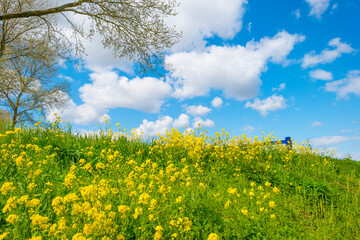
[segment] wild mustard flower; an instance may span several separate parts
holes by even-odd
[[[139,200],[138,203],[141,204],[139,203],[144,204],[148,204],[148,200],[152,197],[148,194],[146,193],[144,193],[139,196]]]
[[[153,214],[149,214],[149,220],[151,221],[155,221],[155,218]]]
[[[215,233],[211,233],[211,235],[210,233],[207,239],[208,240],[219,240],[219,236]]]
[[[144,210],[140,207],[136,207],[135,209],[135,213],[133,214],[133,218],[136,219],[137,219],[139,215],[142,215],[143,211]]]
[[[237,188],[233,188],[231,187],[226,191],[230,194],[236,194],[237,190]]]
[[[232,203],[229,199],[225,204],[224,208],[227,209],[228,209],[231,203]]]
[[[42,236],[33,236],[33,237],[28,240],[42,240]]]
[[[180,203],[182,201],[183,197],[182,196],[178,196],[180,197],[176,198],[176,203]]]
[[[9,215],[6,219],[6,221],[10,223],[11,224],[15,224],[13,223],[17,220],[15,219],[18,219],[18,215],[14,214]]]
[[[274,187],[273,190],[273,192],[278,193],[281,191],[276,187]]]
[[[17,197],[10,197],[7,201],[5,206],[4,207],[2,211],[4,212],[2,213],[10,212],[17,207]]]
[[[244,215],[248,215],[248,210],[245,208],[244,207],[241,211]]]
[[[21,197],[17,200],[18,205],[19,204],[26,204],[29,198],[29,196],[27,195],[25,195]]]
[[[269,204],[270,207],[273,208],[276,206],[276,205],[274,201],[270,201]]]
[[[82,234],[84,233],[76,233],[72,238],[72,240],[86,240],[86,237]]]
[[[0,240],[1,240],[5,239],[8,234],[10,234],[10,232],[5,232],[1,234],[0,235]]]
[[[32,224],[32,225],[37,226],[42,229],[43,229],[43,230],[48,228],[52,225],[47,222],[49,222],[49,218],[47,217],[42,216],[38,214],[36,214],[30,217]]]
[[[16,190],[16,188],[13,183],[14,182],[5,182],[2,186],[0,190],[1,192],[4,196],[7,195],[8,192],[12,192],[12,191]]]

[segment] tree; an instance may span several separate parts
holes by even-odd
[[[6,63],[6,67],[2,66],[2,71],[0,71],[0,105],[11,108],[12,116],[12,122],[13,126],[22,122],[34,122],[34,115],[37,109],[44,107],[48,108],[59,107],[63,107],[66,103],[65,98],[62,96],[69,91],[69,86],[65,83],[54,82],[53,78],[57,71],[57,60],[58,62],[57,50],[50,44],[46,38],[41,39],[35,37],[27,39],[26,45],[21,42],[13,45],[12,51],[8,56],[9,60]]]
[[[64,84],[53,84],[52,79],[55,75],[59,61],[81,56],[84,51],[80,39],[93,37],[97,34],[101,36],[104,47],[112,48],[115,57],[125,57],[131,60],[139,62],[141,72],[149,71],[155,73],[158,67],[165,68],[163,51],[177,42],[179,35],[173,28],[167,26],[164,21],[165,18],[175,14],[174,10],[177,4],[174,0],[77,0],[57,6],[50,5],[55,1],[49,0],[0,0],[0,100],[3,105],[9,107],[12,111],[12,119],[14,124],[24,121],[33,121],[32,110],[42,106],[58,105],[65,105],[60,95],[68,90],[68,86]],[[73,33],[70,37],[58,24],[60,17],[64,18]],[[92,24],[80,25],[68,13],[84,18]]]
[[[103,43],[104,47],[112,48],[116,57],[126,57],[132,60],[139,62],[142,72],[150,71],[154,72],[159,66],[164,67],[164,57],[163,53],[165,49],[170,47],[178,41],[180,35],[174,29],[169,27],[165,24],[164,19],[169,16],[176,15],[174,10],[177,5],[176,0],[79,0],[53,7],[50,4],[53,0],[2,0],[0,4],[1,37],[0,42],[0,59],[6,50],[6,44],[27,34],[29,30],[45,26],[48,35],[51,42],[61,42],[68,52],[71,40],[66,36],[62,32],[57,26],[55,16],[61,16],[66,19],[73,31],[76,43],[75,48],[79,54],[83,48],[79,37],[90,38],[96,33],[102,36]],[[91,22],[90,27],[86,29],[78,25],[65,14],[68,13],[73,13],[77,16],[86,16]],[[19,30],[15,30],[20,26],[26,26]]]

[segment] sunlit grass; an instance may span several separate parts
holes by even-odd
[[[183,133],[175,129],[153,141],[144,141],[133,131],[127,132],[115,125],[116,132],[106,120],[106,128],[97,135],[73,135],[69,125],[61,125],[58,117],[55,123],[46,125],[39,122],[32,128],[25,127],[5,130],[0,134],[0,239],[236,239],[360,239],[360,217],[359,197],[360,191],[360,166],[357,162],[336,160],[315,151],[307,144],[293,144],[293,149],[280,144],[272,146],[273,136],[264,136],[255,139],[244,136],[231,138],[225,130],[210,136],[201,128]]]

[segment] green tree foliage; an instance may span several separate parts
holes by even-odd
[[[39,107],[63,106],[65,101],[62,95],[68,91],[68,85],[63,83],[57,83],[52,80],[58,70],[59,62],[71,59],[80,59],[84,52],[81,39],[90,39],[96,35],[101,35],[104,48],[111,48],[115,56],[138,62],[142,72],[159,72],[159,67],[165,69],[163,52],[177,42],[179,35],[173,28],[166,25],[164,19],[175,14],[176,0],[81,0],[55,5],[56,1],[48,0],[0,0],[0,103],[11,110],[13,124],[24,121],[33,121],[32,111]],[[78,17],[87,21],[85,25],[78,24]],[[60,25],[59,20],[65,20]]]

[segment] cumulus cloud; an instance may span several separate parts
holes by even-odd
[[[311,127],[316,127],[321,126],[324,124],[322,122],[314,121],[311,125]]]
[[[329,41],[328,45],[335,48],[333,50],[325,49],[319,54],[315,54],[315,52],[314,51],[306,54],[305,55],[303,59],[302,66],[304,68],[313,67],[319,64],[324,64],[333,62],[337,58],[338,58],[344,53],[350,53],[354,51],[354,49],[348,44],[340,42],[340,38],[334,38]]]
[[[204,49],[207,43],[206,38],[217,36],[223,39],[231,39],[242,29],[242,18],[245,12],[245,7],[247,3],[247,0],[227,0],[225,5],[223,0],[179,0],[180,5],[177,9],[178,13],[175,17],[170,17],[165,21],[170,25],[175,25],[178,31],[183,33],[179,43],[172,48],[172,52],[181,51],[190,51],[195,49],[199,50]]]
[[[360,97],[360,71],[358,70],[352,70],[354,71],[349,71],[346,78],[339,80],[331,82],[328,82],[325,86],[325,91],[332,92],[336,93],[338,99],[344,98],[347,99],[349,94],[353,94]]]
[[[264,37],[258,42],[251,41],[247,43],[245,47],[240,45],[232,46],[212,46],[207,48],[202,52],[183,52],[172,54],[166,58],[166,62],[172,64],[176,70],[171,73],[171,78],[174,83],[175,90],[174,95],[175,98],[183,99],[206,95],[211,89],[222,90],[225,96],[239,100],[246,100],[251,99],[257,95],[259,87],[262,83],[260,79],[260,75],[267,70],[267,64],[269,61],[275,63],[283,63],[286,59],[287,55],[291,52],[295,44],[304,40],[304,37],[296,34],[290,34],[284,31],[278,33],[273,37]]]
[[[309,15],[311,16],[315,16],[320,19],[322,14],[328,9],[330,0],[306,0],[306,2],[310,5],[311,9]]]
[[[203,105],[199,105],[197,106],[194,105],[186,107],[186,112],[191,115],[196,116],[203,116],[209,114],[211,111],[211,109],[207,107],[201,106]]]
[[[78,36],[80,38],[75,39],[72,28],[68,21],[67,21],[65,17],[60,17],[58,23],[61,28],[61,32],[75,45],[78,41],[82,43],[83,49],[85,53],[83,57],[84,61],[84,66],[85,68],[95,72],[110,71],[116,68],[130,74],[134,74],[133,67],[133,62],[125,58],[115,58],[112,48],[104,48],[102,41],[102,36],[96,32],[91,39]],[[89,20],[89,17],[82,15],[68,12],[63,14],[69,19],[76,25],[81,26],[87,31],[90,29],[91,20]],[[55,0],[50,1],[54,6],[58,6],[73,1],[65,0],[57,1]]]
[[[77,124],[84,124],[86,125],[94,123],[99,123],[104,121],[104,116],[109,116],[106,114],[109,110],[102,108],[98,108],[94,106],[87,104],[76,105],[73,101],[66,93],[63,97],[67,100],[67,104],[64,108],[60,109],[55,108],[51,109],[48,109],[47,120],[52,121],[54,120],[54,113],[61,117],[62,120]]]
[[[270,111],[275,111],[279,110],[284,109],[287,107],[286,100],[282,97],[284,96],[278,96],[275,94],[263,100],[261,100],[258,98],[255,99],[253,103],[249,102],[248,101],[245,105],[246,108],[251,108],[257,111],[259,111],[262,116],[266,116]]]
[[[129,79],[125,77],[121,77],[115,72],[104,72],[100,73],[94,73],[90,74],[90,79],[93,83],[85,84],[79,88],[80,98],[84,104],[77,105],[66,95],[66,97],[68,104],[64,109],[60,110],[55,109],[50,112],[61,112],[61,115],[68,121],[78,124],[87,124],[98,123],[108,111],[108,109],[121,107],[133,109],[151,113],[155,113],[159,112],[164,101],[164,99],[171,95],[172,89],[168,83],[158,79],[150,77]]]
[[[327,80],[332,80],[333,78],[333,77],[332,73],[321,69],[315,69],[317,70],[313,70],[309,72],[310,77],[314,79],[322,80],[329,81]]]
[[[96,72],[110,71],[116,68],[130,74],[134,73],[133,68],[133,62],[125,58],[115,58],[112,49],[108,48],[104,48],[102,41],[100,36],[96,35],[92,40],[88,39],[83,39],[82,42],[84,46],[86,54],[84,58],[85,62],[85,67],[90,70]]]
[[[159,112],[165,98],[171,95],[172,90],[169,84],[161,80],[150,77],[141,78],[137,77],[130,79],[118,76],[118,74],[114,72],[104,72],[100,73],[94,73],[90,74],[91,84],[84,84],[79,90],[81,99],[87,104],[101,108],[113,108],[120,107],[129,108],[151,113]]]
[[[144,138],[152,138],[157,136],[158,134],[163,135],[166,133],[166,130],[170,131],[172,127],[173,128],[177,128],[186,127],[190,125],[189,121],[190,117],[188,115],[184,114],[180,114],[178,118],[176,119],[171,118],[173,117],[167,116],[163,116],[159,118],[155,121],[150,121],[146,119],[143,120],[142,123],[135,131],[139,134]]]
[[[174,128],[178,128],[185,127],[190,125],[189,121],[190,117],[188,115],[184,114],[180,114],[180,116],[178,118],[174,120],[173,125]]]
[[[215,126],[215,125],[214,121],[213,121],[209,119],[203,120],[203,119],[199,117],[195,117],[193,124],[193,128],[197,128],[199,125],[199,123],[201,127],[207,127],[211,128]]]
[[[285,83],[281,83],[278,87],[272,88],[272,91],[280,91],[284,90],[286,86],[285,87]]]
[[[142,123],[135,131],[140,134],[141,134],[143,138],[150,138],[154,137],[158,134],[164,135],[166,132],[166,130],[170,130],[172,126],[173,120],[172,118],[168,116],[164,116],[155,121],[155,122],[144,119]]]
[[[255,131],[255,127],[254,127],[250,125],[247,125],[240,129],[242,132],[245,132],[249,134],[253,131]]]
[[[311,144],[316,147],[328,147],[331,145],[345,142],[352,141],[358,141],[360,140],[360,136],[351,136],[347,137],[343,136],[323,136],[325,137],[321,137],[315,138],[310,140]]]
[[[219,97],[215,97],[211,102],[211,105],[216,108],[220,108],[223,104],[223,100]]]

